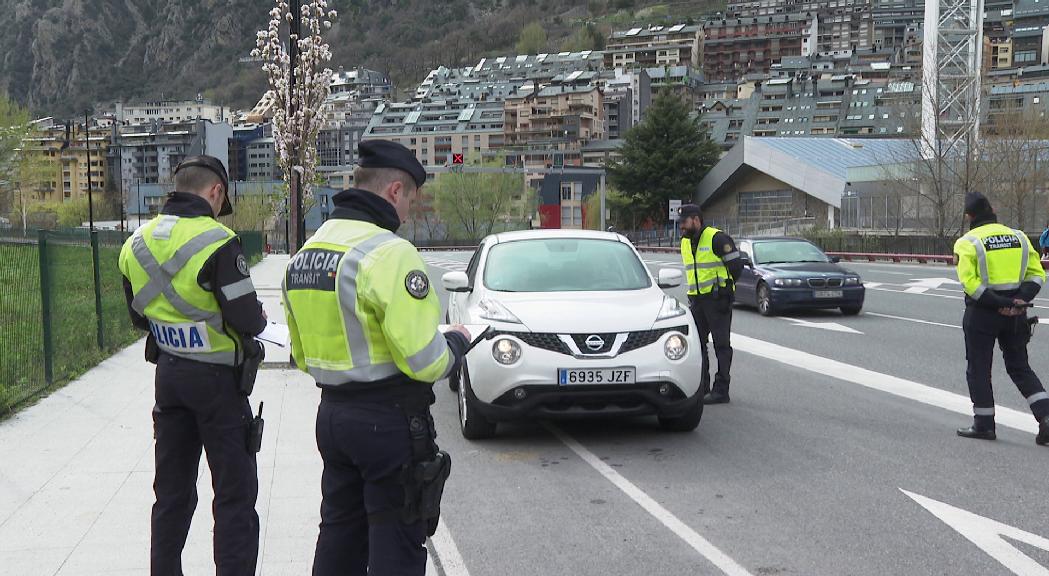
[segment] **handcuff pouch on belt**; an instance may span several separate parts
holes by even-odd
[[[262,344],[252,338],[245,338],[245,350],[244,359],[240,366],[236,367],[236,373],[239,391],[246,396],[250,396],[253,390],[258,370],[265,357],[265,350]]]
[[[432,536],[436,531],[440,513],[440,506],[445,484],[451,472],[451,456],[446,452],[438,450],[435,440],[436,433],[432,417],[426,409],[407,411],[412,454],[411,462],[402,472],[402,480],[405,492],[405,505],[401,512],[401,519],[406,525],[422,521],[426,523],[428,536]]]

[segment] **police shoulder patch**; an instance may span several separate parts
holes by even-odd
[[[237,258],[236,263],[237,268],[240,273],[246,277],[250,276],[250,272],[244,255],[240,254]]]
[[[723,254],[728,254],[734,251],[734,246],[730,243],[728,243],[723,246]]]
[[[414,270],[409,272],[405,279],[405,286],[408,293],[413,297],[421,300],[426,298],[430,290],[430,283],[426,274],[418,270]]]

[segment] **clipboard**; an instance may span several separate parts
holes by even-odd
[[[467,348],[467,352],[473,349],[480,341],[484,339],[490,329],[490,325],[484,324],[467,324],[463,326],[470,332],[472,339]],[[452,325],[444,324],[439,324],[438,329],[442,334],[447,332],[450,330]]]
[[[287,325],[274,322],[268,321],[266,326],[262,332],[255,336],[256,339],[264,342],[273,344],[279,347],[284,348],[288,347],[290,340],[290,333]]]

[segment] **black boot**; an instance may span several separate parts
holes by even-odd
[[[1040,422],[1038,435],[1036,437],[1036,444],[1044,446],[1049,444],[1049,415]]]
[[[715,390],[703,397],[703,402],[705,405],[720,404],[726,404],[730,402],[730,399],[727,391],[723,392]]]
[[[996,433],[994,428],[979,427],[979,426],[974,425],[967,428],[957,429],[957,435],[966,438],[988,440],[996,440]]]

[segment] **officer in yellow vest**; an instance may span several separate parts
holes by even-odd
[[[970,231],[956,242],[954,247],[958,277],[964,288],[966,307],[963,322],[967,361],[967,381],[974,410],[974,425],[957,431],[961,437],[995,440],[995,406],[991,382],[991,371],[995,342],[1000,346],[1007,371],[1014,383],[1027,400],[1040,428],[1035,441],[1040,445],[1049,445],[1049,396],[1029,364],[1027,346],[1032,335],[1025,309],[1039,292],[1046,278],[1038,256],[1026,234],[999,224],[989,201],[982,194],[973,193],[966,196],[965,213],[970,223]]]
[[[437,330],[442,308],[426,273],[426,265],[413,245],[394,234],[408,214],[410,196],[427,181],[425,170],[409,149],[390,141],[362,141],[353,187],[333,197],[334,209],[330,218],[289,262],[284,282],[284,297],[295,365],[312,376],[322,391],[316,426],[318,447],[323,460],[321,522],[313,569],[313,575],[424,575],[426,562],[425,537],[435,531],[441,492],[450,468],[448,455],[438,451],[429,406],[435,401],[432,385],[456,370],[469,344],[469,334],[461,326],[443,335]]]
[[[208,156],[189,157],[175,169],[175,187],[159,215],[135,232],[123,246],[119,259],[130,316],[137,327],[147,331],[146,359],[156,364],[154,422],[156,470],[151,525],[151,575],[182,575],[181,556],[197,501],[197,474],[202,448],[206,453],[214,484],[214,556],[218,575],[254,575],[258,550],[259,520],[255,510],[258,486],[255,452],[250,445],[252,413],[247,399],[254,372],[245,373],[245,359],[248,365],[262,352],[253,338],[266,324],[240,244],[234,232],[214,219],[233,212],[228,200],[226,170],[218,159]]]
[[[690,204],[679,207],[679,223],[682,234],[681,253],[688,283],[688,296],[691,310],[699,332],[702,350],[702,389],[707,390],[710,383],[710,371],[707,347],[708,335],[712,336],[714,349],[718,364],[712,391],[703,398],[704,404],[720,404],[729,402],[730,371],[733,354],[730,340],[733,302],[735,283],[743,271],[743,262],[732,238],[727,234],[713,227],[705,225],[700,207]]]

